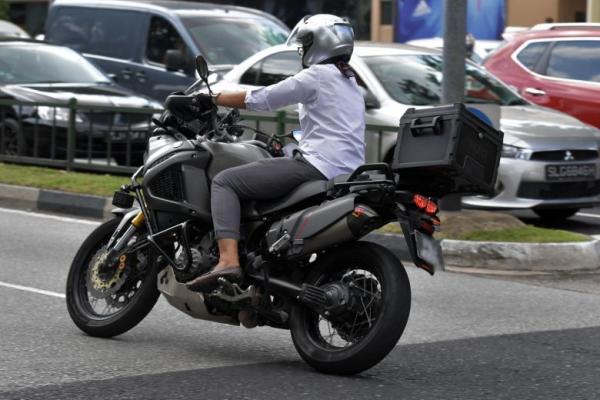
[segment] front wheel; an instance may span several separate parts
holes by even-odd
[[[310,365],[321,372],[339,374],[353,374],[366,370],[379,362],[393,349],[403,332],[409,316],[411,303],[411,288],[405,269],[397,258],[386,248],[370,242],[356,242],[334,250],[317,263],[307,279],[307,283],[322,287],[330,284],[346,286],[351,294],[351,303],[345,312],[325,318],[316,312],[301,304],[294,305],[290,317],[290,328],[294,344],[301,357]]]
[[[110,337],[124,333],[135,326],[151,311],[159,296],[156,279],[157,271],[157,264],[151,251],[145,250],[122,254],[113,266],[104,262],[107,243],[120,222],[120,218],[116,218],[103,223],[93,231],[83,243],[75,256],[68,274],[66,293],[67,308],[73,322],[83,331],[91,336]]]

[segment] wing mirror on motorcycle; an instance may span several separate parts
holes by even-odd
[[[196,69],[201,79],[206,82],[207,79],[209,74],[209,71],[207,63],[205,59],[202,55],[198,55],[195,60],[196,65]]]
[[[208,82],[208,77],[210,73],[207,63],[205,59],[202,55],[198,55],[195,59],[196,69],[200,78],[204,83],[207,87],[210,94],[211,93],[212,95],[212,91]]]

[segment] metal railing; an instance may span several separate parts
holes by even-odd
[[[26,102],[0,99],[0,161],[23,164],[57,167],[69,170],[83,170],[109,173],[126,174],[133,173],[142,162],[145,149],[153,128],[150,120],[163,110],[159,109],[106,106],[93,106],[80,103],[75,98],[63,103],[49,102]],[[242,113],[243,123],[252,122],[254,128],[283,135],[300,125],[298,119],[287,115],[285,111],[270,113]],[[384,132],[396,132],[399,127],[374,125],[367,125],[367,132],[377,147],[376,156],[378,160],[383,159],[382,142]]]

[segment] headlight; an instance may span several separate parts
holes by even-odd
[[[508,158],[520,159],[525,160],[529,159],[531,155],[531,150],[525,149],[515,146],[507,145],[502,145],[501,157]]]
[[[42,106],[37,107],[37,114],[40,119],[48,121],[54,121],[52,120],[61,121],[69,121],[69,116],[70,110],[67,108],[54,107]],[[76,122],[81,123],[85,121],[85,117],[77,112],[75,118]]]

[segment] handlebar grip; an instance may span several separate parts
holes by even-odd
[[[193,105],[194,97],[185,95],[169,95],[166,100],[164,105],[166,109],[170,109],[175,108],[189,106]]]

